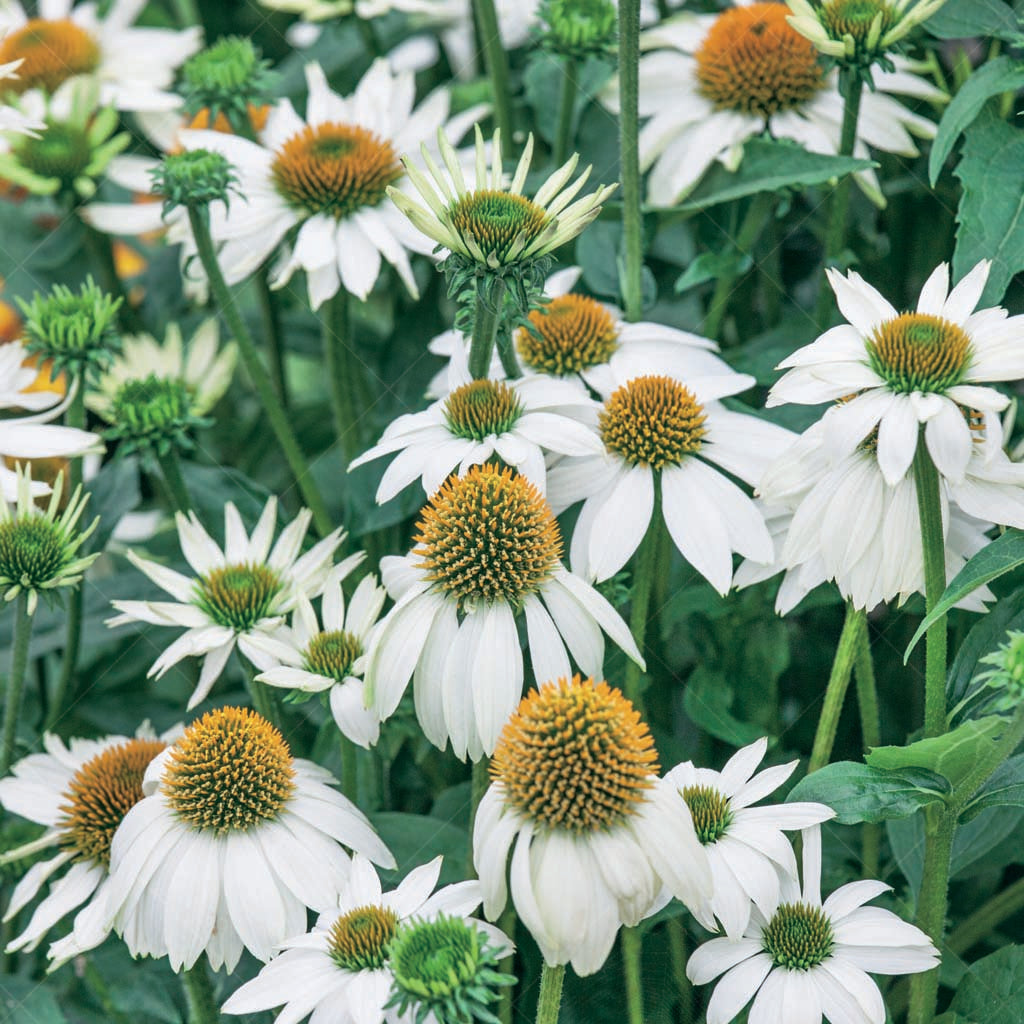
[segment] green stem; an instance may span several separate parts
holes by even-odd
[[[620,0],[618,8],[619,42],[620,148],[623,230],[623,264],[620,273],[625,320],[632,322],[639,320],[642,314],[643,234],[641,180],[638,139],[639,133],[639,88],[638,75],[640,19],[640,0]]]
[[[775,199],[774,193],[760,192],[753,197],[739,228],[734,244],[738,252],[743,255],[748,254],[760,235],[773,210]],[[717,279],[712,297],[702,329],[705,336],[717,340],[738,275],[735,268]]]
[[[279,308],[276,296],[269,286],[268,272],[265,268],[257,274],[257,294],[271,377],[275,389],[283,407],[288,408],[289,399],[285,361],[285,353],[282,335]]]
[[[468,854],[469,877],[476,877],[475,865],[473,861],[473,850],[472,837],[476,814],[480,803],[487,791],[490,782],[489,771],[489,759],[485,756],[478,761],[472,763],[471,770],[471,796],[469,826],[469,834],[470,838]]]
[[[196,0],[173,0],[173,5],[175,9],[180,26],[184,29],[194,26],[202,26],[202,22],[196,4]]]
[[[852,174],[841,177],[833,192],[824,242],[824,262],[826,267],[834,265],[844,250],[846,243],[846,233],[852,183]],[[840,78],[844,107],[840,138],[839,155],[849,156],[853,155],[863,87],[863,83],[859,75],[851,74]],[[831,319],[833,308],[832,289],[822,279],[818,296],[815,318],[819,329],[823,330]]]
[[[172,447],[165,453],[157,452],[156,456],[164,482],[174,505],[175,511],[186,513],[193,507],[186,483],[182,474],[179,459],[176,451]]]
[[[356,388],[356,360],[352,359],[349,305],[349,296],[344,287],[340,287],[337,293],[327,301],[322,323],[323,332],[323,349],[337,436],[346,464],[355,456],[358,445],[358,427],[357,404],[354,399]]]
[[[922,429],[919,437],[913,465],[917,495],[924,561],[926,608],[930,615],[946,587],[945,547],[938,473],[927,450]],[[925,736],[929,738],[942,735],[948,730],[945,695],[947,651],[947,619],[944,614],[930,626],[926,635]]]
[[[473,7],[486,67],[491,84],[494,119],[495,124],[500,131],[502,151],[507,154],[513,144],[513,123],[510,93],[508,59],[502,40],[494,0],[473,0]],[[502,154],[496,154],[498,160]]]
[[[561,1002],[562,990],[565,971],[565,965],[551,966],[545,963],[542,972],[536,1018],[536,1024],[557,1024]]]
[[[516,986],[503,986],[497,1012],[500,1024],[513,1024],[513,998]],[[504,934],[515,940],[517,918],[514,906],[509,902],[500,916],[498,922],[498,926]],[[499,969],[502,973],[515,975],[515,952],[513,951],[500,962]]]
[[[373,57],[376,58],[381,57],[383,52],[380,41],[371,20],[357,15],[353,15],[356,21],[358,31],[366,48]]]
[[[946,947],[950,952],[959,956],[965,954],[979,942],[991,934],[1000,924],[1024,909],[1024,878],[1018,880],[984,904],[957,927],[948,938]]]
[[[138,334],[147,333],[145,325],[139,314],[130,303],[122,282],[117,272],[111,239],[84,221],[80,219],[87,256],[97,273],[101,287],[112,296],[122,299],[118,312],[118,320],[123,330],[129,333]]]
[[[347,737],[343,733],[340,740],[341,748],[341,790],[344,796],[354,803],[358,803],[358,774],[356,745]]]
[[[854,671],[860,715],[863,747],[867,750],[881,745],[881,734],[877,688],[871,652],[869,631],[866,627],[860,634],[855,656]],[[880,824],[864,823],[862,827],[862,878],[875,879],[879,869],[882,831]]]
[[[474,379],[484,379],[488,377],[497,335],[506,286],[500,278],[495,278],[490,288],[486,288],[483,281],[478,280],[473,330],[469,360],[469,371]]]
[[[259,670],[247,661],[243,661],[246,669],[245,676],[252,706],[258,714],[280,730],[282,726],[280,707],[272,687],[257,680]],[[239,658],[243,658],[240,651],[237,651]]]
[[[522,377],[522,372],[515,349],[513,337],[510,332],[499,330],[497,337],[497,348],[502,367],[508,379],[518,379]]]
[[[639,649],[643,654],[650,615],[650,604],[655,581],[659,574],[658,554],[663,527],[661,507],[661,480],[656,474],[654,482],[654,499],[651,519],[636,556],[635,569],[631,595],[630,630]],[[642,671],[639,665],[630,660],[627,664],[624,685],[625,696],[640,710],[642,705]]]
[[[21,705],[28,659],[32,624],[32,618],[28,610],[28,594],[23,591],[16,597],[14,638],[11,671],[7,681],[2,740],[0,747],[0,776],[5,775],[12,764],[19,714]]]
[[[576,60],[567,56],[564,61],[557,129],[555,138],[554,161],[556,167],[560,167],[568,160],[572,150],[573,134],[573,124],[578,88],[576,75],[577,71]]]
[[[837,647],[820,714],[808,769],[808,775],[829,763],[848,685],[853,670],[861,635],[866,629],[866,617],[864,611],[856,609],[850,602],[847,606],[843,628]]]
[[[679,1016],[687,1024],[694,1019],[694,992],[693,987],[686,974],[686,966],[688,955],[685,925],[682,917],[672,917],[666,923],[669,946],[671,970],[679,1004]]]
[[[330,516],[291,426],[288,415],[274,389],[269,376],[261,361],[252,337],[239,312],[232,293],[226,283],[220,270],[211,236],[203,211],[191,206],[187,212],[201,263],[207,275],[214,298],[238,345],[249,375],[258,393],[275,435],[295,478],[304,500],[310,509],[318,532],[324,537],[332,528]]]
[[[638,928],[627,928],[621,931],[621,950],[623,965],[628,1024],[644,1024],[644,1010],[642,976],[642,934]]]
[[[188,1007],[188,1024],[217,1024],[220,1018],[212,986],[204,960],[200,959],[191,969],[183,971],[180,975]]]

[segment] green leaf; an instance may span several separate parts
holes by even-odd
[[[395,872],[380,870],[380,875],[385,887],[395,885],[412,869],[442,855],[444,859],[439,885],[454,883],[464,878],[468,853],[468,836],[467,831],[437,818],[408,813],[384,812],[371,815],[371,821],[383,840],[394,855],[398,866]]]
[[[1000,301],[1013,275],[1024,268],[1024,133],[998,118],[993,112],[985,110],[966,131],[961,160],[954,173],[964,188],[957,215],[958,229],[953,262],[954,278],[960,279],[982,259],[991,259],[992,267],[979,307],[990,306]]]
[[[953,98],[943,115],[929,156],[929,176],[931,184],[935,185],[942,167],[959,137],[974,120],[991,97],[1004,92],[1013,92],[1024,86],[1024,66],[1008,57],[1002,56],[978,68],[968,79]]]
[[[947,0],[946,4],[925,22],[925,27],[933,36],[943,39],[961,39],[980,36],[996,36],[1003,39],[1015,40],[1019,33],[1016,17],[1011,7],[1002,0]]]
[[[906,746],[885,746],[873,748],[866,756],[867,763],[872,767],[891,770],[911,767],[924,768],[948,778],[954,788],[970,774],[980,757],[988,753],[993,741],[1006,727],[1006,720],[995,715],[983,718],[967,721],[943,736],[919,740]]]
[[[836,811],[836,822],[846,825],[864,822],[876,823],[889,819],[908,817],[923,807],[943,800],[952,791],[949,782],[941,775],[926,769],[913,767],[894,770],[887,770],[856,762],[837,762],[828,765],[801,780],[789,794],[786,801],[808,801],[825,803]]]
[[[747,745],[765,734],[760,727],[752,723],[742,721],[735,716],[730,709],[733,702],[734,692],[724,674],[700,667],[690,675],[684,695],[684,709],[693,722],[714,737],[737,747]]]
[[[904,655],[904,665],[908,660],[911,653],[930,625],[947,613],[952,607],[979,588],[1024,564],[1024,532],[1017,530],[1007,530],[1004,534],[973,556],[949,584],[933,610],[924,619],[908,645]]]
[[[967,822],[988,808],[1009,806],[1024,808],[1024,754],[1009,759],[996,770],[979,793],[968,803],[960,820]]]
[[[1004,640],[1006,632],[1024,629],[1024,586],[1002,598],[984,615],[973,626],[960,646],[949,672],[947,683],[947,705],[953,707],[972,694],[977,687],[972,687],[971,683],[978,671],[978,663],[981,657],[993,650]]]
[[[67,1018],[62,1011],[52,990],[47,983],[42,983],[22,977],[0,977],[0,1010],[4,1015],[1,1019],[7,1024],[66,1024]]]
[[[116,458],[104,465],[89,485],[90,500],[82,520],[87,524],[99,515],[100,523],[89,543],[89,550],[104,550],[121,518],[141,505],[138,461],[135,457]]]
[[[787,188],[799,188],[824,183],[847,174],[878,166],[870,160],[813,153],[794,142],[754,138],[745,143],[742,162],[735,173],[718,164],[710,169],[698,187],[678,209],[685,212],[698,210],[765,191],[775,192]]]
[[[700,254],[677,279],[674,286],[677,294],[701,284],[717,279],[728,274],[741,275],[751,268],[752,259],[749,253],[740,253],[736,248],[728,248],[720,252],[709,252]]]
[[[972,964],[957,990],[949,1010],[969,1020],[993,1024],[1021,1024],[1024,1004],[1024,947],[1012,944]]]

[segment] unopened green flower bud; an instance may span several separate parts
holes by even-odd
[[[151,172],[154,183],[154,192],[164,198],[164,216],[176,207],[203,208],[218,200],[228,205],[229,195],[237,181],[233,165],[222,155],[208,150],[198,149],[167,156],[161,164]]]
[[[563,56],[576,59],[583,59],[588,56],[608,54],[614,50],[617,26],[617,9],[609,0],[545,0],[538,13],[543,27],[542,44],[548,49]]]
[[[126,452],[138,450],[163,455],[174,449],[187,452],[194,447],[190,433],[210,422],[194,414],[193,399],[185,382],[179,378],[159,376],[152,374],[145,378],[126,381],[113,398],[110,412],[111,425],[104,435],[110,440],[121,440]]]

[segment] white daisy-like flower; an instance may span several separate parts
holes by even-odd
[[[53,94],[62,83],[76,76],[93,76],[99,82],[101,103],[125,111],[175,110],[182,101],[172,90],[176,69],[202,45],[201,30],[193,27],[182,30],[132,27],[146,0],[114,0],[102,15],[96,3],[70,0],[40,0],[37,16],[30,16],[19,0],[7,0],[0,10],[0,64],[21,60],[17,79],[0,87],[20,93],[34,89]]]
[[[13,765],[10,776],[0,780],[0,803],[7,811],[46,827],[40,838],[0,855],[0,864],[10,863],[58,846],[56,857],[34,863],[16,885],[3,919],[10,922],[53,879],[49,893],[38,905],[24,931],[7,945],[6,953],[34,950],[57,922],[77,909],[71,933],[50,945],[51,971],[78,954],[98,946],[111,931],[106,911],[111,843],[116,829],[130,809],[143,798],[142,779],[148,764],[180,733],[180,726],[159,738],[146,723],[132,737],[113,735],[98,740],[72,739],[66,744],[57,735],[43,734],[44,753],[31,754]]]
[[[306,272],[311,306],[316,309],[341,288],[364,300],[379,277],[382,259],[393,265],[412,296],[418,295],[408,252],[430,253],[432,246],[415,231],[387,198],[387,189],[405,175],[399,158],[433,139],[439,130],[460,138],[482,111],[477,107],[449,119],[450,95],[444,88],[436,91],[414,109],[415,83],[412,73],[395,74],[382,58],[373,63],[350,98],[333,93],[319,64],[306,65],[309,94],[306,119],[300,118],[289,101],[283,100],[272,109],[258,143],[216,131],[183,131],[180,136],[186,149],[206,149],[221,153],[236,167],[241,196],[211,208],[211,234],[221,245],[220,260],[228,283],[242,281],[266,260],[293,229],[298,228],[292,248],[276,265],[273,287],[284,287],[299,268]]]
[[[184,390],[190,415],[200,417],[209,412],[223,396],[230,385],[237,360],[237,346],[233,341],[220,347],[218,321],[212,317],[200,325],[186,347],[179,324],[168,325],[163,343],[148,335],[122,337],[120,350],[86,397],[86,405],[107,421],[112,422],[126,387],[131,388],[152,380],[167,382]]]
[[[417,717],[428,740],[443,749],[449,740],[457,757],[477,760],[493,751],[502,727],[521,699],[524,675],[517,619],[525,616],[527,644],[536,680],[546,681],[571,675],[566,646],[581,669],[595,678],[601,674],[604,650],[602,630],[638,665],[644,662],[626,624],[603,595],[561,565],[561,532],[549,506],[533,484],[512,471],[487,464],[471,468],[464,478],[451,477],[422,510],[416,547],[408,556],[382,559],[382,579],[396,603],[375,633],[366,671],[367,698],[383,720],[393,713],[412,678]]]
[[[573,385],[536,376],[515,380],[472,379],[463,350],[455,352],[449,365],[447,395],[420,413],[401,415],[388,426],[379,442],[351,463],[350,470],[383,456],[398,452],[382,478],[375,497],[379,505],[389,500],[419,477],[427,496],[433,494],[453,471],[463,476],[469,468],[496,457],[530,480],[543,495],[546,488],[545,454],[549,453],[581,457],[600,454],[604,449],[594,429],[580,421],[580,416],[592,419],[597,404]]]
[[[45,121],[26,114],[15,107],[0,103],[0,133],[9,133],[36,135],[45,128]],[[23,58],[0,64],[0,97],[16,86],[18,77],[17,70],[23,62]],[[3,33],[0,33],[0,48],[3,47]]]
[[[244,948],[264,962],[288,939],[306,931],[306,907],[321,913],[334,907],[351,868],[346,847],[388,869],[396,867],[394,859],[359,808],[333,789],[334,777],[313,763],[293,757],[280,731],[250,709],[226,707],[211,711],[187,727],[180,739],[149,764],[142,783],[144,797],[125,816],[111,842],[107,914],[133,955],[168,956],[173,970],[189,969],[205,951],[212,967],[233,970]]]
[[[825,440],[828,419],[838,411],[833,409],[806,431],[766,473],[759,485],[760,502],[776,545],[776,559],[766,566],[745,562],[736,573],[737,586],[747,586],[786,571],[775,602],[778,614],[788,614],[813,588],[827,581],[835,582],[844,598],[863,610],[924,592],[925,581],[916,484],[910,472],[895,484],[887,483],[879,466],[873,437],[852,453],[837,456],[829,452]],[[1024,527],[1024,466],[1011,462],[1001,450],[986,461],[980,441],[975,443],[964,478],[958,485],[941,477],[939,489],[944,532],[946,579],[953,579],[969,558],[988,545],[993,524]],[[957,607],[980,612],[994,596],[984,586],[972,592]]]
[[[18,486],[17,473],[5,465],[5,459],[20,460],[60,457],[75,457],[104,450],[103,442],[97,435],[79,429],[55,425],[50,422],[62,414],[73,398],[69,393],[62,402],[60,392],[53,390],[49,372],[44,370],[47,379],[40,384],[40,370],[21,342],[0,345],[0,499],[13,502],[17,499]],[[40,482],[34,482],[31,487],[35,495],[49,493],[50,487]],[[8,410],[30,414],[5,416]]]
[[[753,378],[731,372],[724,376],[689,378],[686,383],[667,375],[637,377],[620,386],[605,403],[598,420],[605,451],[596,457],[562,459],[549,473],[549,497],[556,512],[584,500],[572,537],[571,562],[574,571],[598,582],[610,578],[624,566],[643,541],[654,515],[662,516],[673,542],[683,557],[723,595],[732,584],[734,552],[762,563],[772,561],[773,545],[761,512],[750,498],[726,473],[754,485],[767,467],[792,442],[793,434],[760,418],[726,409],[717,399],[747,390]]]
[[[729,1024],[753,998],[748,1017],[749,1024],[785,1021],[820,1024],[823,1016],[833,1024],[883,1024],[887,1018],[882,995],[870,974],[897,975],[929,971],[938,965],[938,952],[924,932],[887,910],[863,905],[892,888],[884,883],[868,879],[841,886],[822,903],[820,895],[821,855],[820,827],[803,831],[803,889],[794,877],[782,876],[778,903],[763,914],[756,906],[743,939],[715,938],[699,947],[690,958],[686,972],[692,983],[704,985],[720,976],[705,1013],[708,1024]]]
[[[430,177],[415,167],[409,158],[402,158],[410,181],[425,205],[394,187],[388,186],[388,194],[417,229],[444,249],[492,269],[528,261],[546,255],[577,236],[599,215],[603,202],[614,192],[618,185],[602,186],[577,200],[592,171],[589,166],[570,184],[579,160],[577,153],[545,180],[536,191],[532,199],[523,194],[535,144],[531,133],[508,186],[502,168],[500,134],[496,131],[492,140],[490,168],[482,132],[475,126],[475,174],[470,188],[455,151],[439,129],[438,144],[446,175],[425,145],[420,149]]]
[[[594,974],[606,960],[620,927],[637,925],[665,888],[713,927],[705,908],[712,891],[711,869],[686,805],[678,799],[671,783],[657,777],[656,752],[647,726],[620,690],[578,676],[549,682],[530,692],[505,724],[491,763],[492,783],[480,803],[473,828],[473,860],[483,888],[484,912],[491,921],[501,913],[507,900],[506,865],[511,850],[510,887],[515,909],[551,967],[570,962],[578,975]]]
[[[639,140],[641,167],[651,169],[646,191],[650,204],[670,207],[686,196],[716,160],[735,171],[742,159],[744,142],[766,132],[773,138],[791,139],[813,152],[831,154],[839,151],[843,106],[838,87],[838,70],[823,71],[815,46],[786,22],[791,12],[784,2],[737,4],[718,15],[681,15],[643,34],[641,47],[656,51],[643,56],[640,63],[640,117],[646,119]],[[895,56],[893,71],[873,70],[874,90],[863,92],[854,155],[867,158],[871,148],[913,157],[918,151],[911,135],[933,138],[937,127],[931,120],[912,112],[889,94],[904,95],[938,103],[949,98],[917,72],[919,66]],[[858,181],[876,203],[885,204],[875,172],[859,172]],[[615,112],[619,107],[618,84],[613,80],[603,94],[603,101]]]
[[[336,906],[321,915],[312,931],[284,942],[283,952],[264,967],[256,978],[240,987],[221,1008],[225,1014],[247,1014],[282,1006],[276,1019],[278,1023],[297,1022],[312,1013],[312,1020],[345,1024],[393,1024],[398,1015],[384,1009],[391,992],[393,974],[388,963],[388,947],[404,923],[435,920],[440,915],[459,918],[482,932],[491,945],[508,952],[512,947],[507,937],[495,927],[469,917],[482,901],[480,883],[475,880],[448,885],[434,892],[442,866],[441,856],[411,871],[394,890],[384,893],[378,874],[366,859],[356,854]]]
[[[682,762],[664,776],[690,810],[698,837],[708,856],[713,882],[713,894],[707,906],[708,913],[718,919],[730,939],[741,939],[749,923],[752,904],[769,915],[779,903],[780,873],[797,876],[797,862],[784,831],[801,830],[835,817],[835,811],[821,803],[790,803],[753,807],[790,778],[800,761],[770,767],[754,775],[767,750],[767,739],[760,739],[736,752],[719,772],[695,766],[692,762]]]
[[[719,349],[714,340],[654,322],[626,322],[619,308],[573,291],[581,276],[581,267],[570,267],[548,276],[544,289],[546,304],[528,315],[532,329],[519,328],[515,340],[519,362],[526,375],[545,375],[573,383],[584,393],[590,388],[606,399],[621,384],[637,376],[665,373],[681,378],[732,373],[728,365],[714,354]],[[469,352],[469,340],[453,329],[434,338],[428,345],[430,352],[450,359]],[[430,381],[429,397],[443,397],[447,392],[447,370],[443,370]],[[499,380],[505,377],[498,352],[494,352],[489,377]]]
[[[300,593],[311,599],[319,595],[328,577],[334,552],[344,540],[345,530],[338,528],[300,557],[301,548],[312,514],[304,508],[273,543],[277,514],[277,498],[270,497],[250,538],[234,503],[225,504],[225,545],[223,550],[209,535],[193,512],[175,515],[181,551],[196,574],[194,579],[128,551],[128,559],[175,601],[112,601],[121,614],[107,621],[112,627],[134,622],[185,628],[186,632],[166,648],[148,672],[158,678],[188,655],[204,659],[199,681],[188,703],[189,710],[206,698],[236,646],[254,666],[264,671],[277,663],[273,654],[273,636],[296,605]],[[350,564],[366,556],[358,552]]]
[[[1024,378],[1024,316],[1008,317],[1006,309],[995,307],[974,311],[988,279],[991,262],[982,260],[950,292],[948,264],[940,264],[922,287],[915,312],[900,313],[875,289],[852,270],[845,276],[830,268],[828,278],[847,323],[831,328],[814,342],[794,352],[779,365],[789,371],[771,388],[768,407],[789,403],[813,405],[843,399],[829,414],[825,434],[827,444],[840,455],[852,452],[877,428],[877,459],[886,481],[895,485],[911,468],[922,424],[927,449],[940,475],[957,485],[963,481],[976,444],[972,423],[982,428],[982,449],[989,459],[1001,448],[1002,428],[997,413],[1009,404],[1008,397],[983,384]]]
[[[312,693],[328,693],[331,711],[339,730],[351,741],[367,749],[375,744],[379,736],[379,718],[366,705],[363,678],[368,647],[388,593],[372,574],[363,578],[357,586],[347,608],[341,582],[353,565],[343,564],[333,570],[323,590],[321,628],[311,603],[304,594],[299,594],[290,630],[278,631],[269,653],[282,663],[257,676],[258,681],[280,688]]]

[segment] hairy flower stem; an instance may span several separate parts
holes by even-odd
[[[638,79],[640,16],[640,0],[620,0],[618,7],[619,41],[618,50],[620,101],[620,148],[623,230],[623,264],[620,270],[620,287],[626,321],[637,322],[642,314],[643,234],[641,180],[638,139],[639,131],[639,84]]]
[[[256,389],[275,435],[295,478],[303,499],[311,510],[316,528],[321,536],[326,536],[332,529],[331,519],[291,425],[288,415],[274,389],[269,376],[263,366],[252,337],[239,312],[233,296],[221,273],[211,236],[203,212],[194,207],[188,207],[188,214],[200,261],[207,275],[214,298],[239,348],[248,373]]]
[[[670,919],[665,923],[668,937],[672,978],[675,986],[679,1003],[679,1016],[687,1024],[695,1019],[694,1008],[694,989],[686,974],[686,966],[688,958],[686,929],[683,919],[677,916]]]
[[[824,265],[828,267],[834,265],[841,255],[846,245],[846,233],[852,183],[852,175],[846,174],[839,180],[833,192],[824,242]],[[843,105],[843,115],[838,156],[852,156],[854,149],[864,82],[857,73],[840,77]],[[826,280],[821,280],[815,313],[815,319],[819,330],[825,330],[831,318],[833,309],[833,294]]]
[[[192,508],[192,501],[182,473],[177,452],[172,448],[163,454],[158,452],[156,456],[164,483],[174,506],[174,510],[186,513]]]
[[[774,208],[774,194],[769,192],[759,192],[752,198],[734,241],[735,248],[742,255],[748,254],[757,240],[769,219]],[[705,336],[717,340],[738,275],[734,269],[717,278],[712,297],[702,329]]]
[[[913,464],[923,548],[926,604],[926,611],[930,614],[944,592],[946,584],[945,557],[945,543],[938,473],[927,450],[922,427]],[[925,736],[929,738],[943,735],[947,730],[946,699],[945,695],[947,660],[947,618],[944,614],[928,628],[926,638],[925,712]]]
[[[555,138],[554,163],[556,167],[562,166],[571,155],[573,138],[573,122],[578,91],[577,74],[577,63],[572,57],[566,57],[562,65],[562,81],[557,129]]]
[[[508,153],[513,143],[513,124],[509,80],[508,60],[502,41],[494,0],[473,0],[473,9],[492,91],[493,110],[495,125],[500,131],[503,150]]]
[[[341,790],[344,796],[354,803],[358,802],[358,776],[357,753],[356,745],[342,733],[340,739],[341,767]]]
[[[871,651],[869,629],[865,628],[861,633],[855,656],[854,671],[861,725],[862,743],[865,750],[879,746],[881,741],[878,695]],[[877,877],[880,859],[882,830],[881,824],[863,823],[862,827],[862,878],[873,879]]]
[[[537,1012],[535,1020],[536,1024],[557,1024],[561,1002],[562,990],[565,971],[565,965],[551,966],[545,963],[542,970]]]
[[[509,332],[499,332],[497,339],[497,348],[503,370],[507,378],[511,380],[522,378],[522,372],[515,349],[513,335]]]
[[[257,295],[271,378],[282,405],[287,409],[289,405],[289,398],[285,360],[285,351],[282,337],[279,305],[275,293],[271,290],[268,279],[269,271],[265,269],[257,274],[256,281]]]
[[[628,1024],[644,1024],[644,1008],[642,976],[642,934],[637,927],[625,927],[620,933]]]
[[[26,674],[32,625],[32,617],[28,611],[28,594],[22,590],[16,600],[14,636],[11,669],[7,682],[2,735],[0,742],[0,777],[7,773],[12,763],[18,722]]]
[[[853,603],[848,603],[843,627],[837,647],[820,714],[808,769],[808,775],[829,763],[848,686],[861,642],[861,635],[866,633],[866,617],[864,611],[854,608]]]
[[[472,763],[471,772],[470,807],[469,830],[470,839],[468,855],[468,869],[469,877],[476,877],[473,855],[472,840],[473,829],[478,808],[480,803],[487,791],[490,782],[489,773],[489,759],[484,755],[480,760]]]
[[[200,959],[191,969],[185,970],[180,974],[188,1008],[188,1024],[217,1024],[220,1018],[212,986],[204,960]]]
[[[497,1011],[497,1015],[501,1024],[513,1024],[513,998],[516,986],[502,986],[500,1000]],[[499,918],[498,926],[505,934],[514,939],[516,928],[517,918],[514,906],[509,902]],[[515,975],[515,952],[513,951],[500,962],[499,969],[502,973]]]
[[[502,311],[506,286],[499,277],[493,281],[491,288],[485,289],[482,281],[478,281],[473,329],[469,359],[469,369],[473,379],[484,379],[488,377]],[[485,298],[484,291],[489,293]]]
[[[355,400],[357,361],[353,358],[349,304],[349,296],[343,286],[328,302],[322,319],[323,337],[323,348],[337,436],[346,464],[355,456],[358,445],[358,425],[357,404]]]
[[[661,506],[662,501],[660,476],[655,475],[652,516],[645,535],[637,552],[631,597],[630,630],[639,650],[643,653],[649,622],[652,593],[660,569],[658,556],[663,525]],[[623,690],[626,696],[642,714],[642,670],[635,662],[628,661]]]

